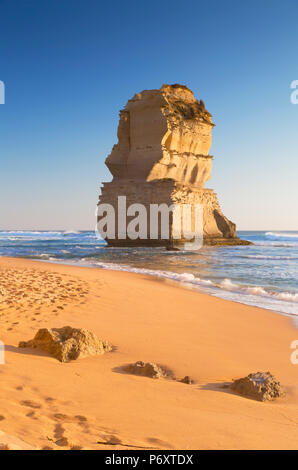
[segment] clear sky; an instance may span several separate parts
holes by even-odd
[[[1,159],[0,188],[1,194],[0,229],[92,229],[96,223],[94,215],[101,181],[110,181],[111,177],[103,162],[115,143],[119,111],[134,94],[144,89],[158,88],[164,83],[181,83],[193,90],[197,98],[203,99],[215,122],[211,152],[214,157],[212,180],[206,185],[216,190],[225,215],[236,223],[239,229],[298,230],[298,162],[297,155],[298,105],[290,104],[291,82],[298,79],[298,0],[253,0],[246,2],[235,0],[172,0],[128,1],[72,0],[0,0],[0,80],[6,84],[6,105],[0,105],[0,155]]]

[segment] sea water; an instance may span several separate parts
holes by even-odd
[[[188,287],[230,300],[264,308],[288,315],[298,315],[298,232],[256,231],[238,232],[239,236],[254,243],[250,246],[214,247],[204,247],[197,252],[181,251],[168,251],[162,248],[107,248],[105,241],[101,239],[92,231],[0,231],[0,255],[26,258],[105,269],[135,272],[156,276],[165,279],[171,279]]]

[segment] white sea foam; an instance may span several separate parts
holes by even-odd
[[[39,256],[39,258],[45,259],[49,259],[50,257],[50,255],[46,253],[41,253]]]
[[[62,232],[64,235],[73,235],[80,234],[80,231],[70,230]]]
[[[282,293],[275,294],[273,295],[277,298],[281,300],[289,301],[294,302],[298,302],[298,293],[294,294],[286,292],[280,292]]]
[[[31,235],[35,235],[41,234],[47,236],[45,235],[52,234],[60,234],[64,232],[60,231],[27,231],[18,230],[14,231],[0,231],[0,235],[10,234],[25,235],[23,236]]]
[[[156,277],[169,279],[183,283],[193,284],[199,287],[210,287],[214,289],[219,289],[239,294],[242,300],[245,296],[264,297],[273,301],[278,300],[294,303],[298,303],[298,293],[268,291],[261,286],[246,286],[235,283],[229,279],[225,279],[219,283],[209,280],[199,278],[190,273],[181,273],[183,274],[167,271],[151,270],[143,268],[136,268],[120,264],[112,263],[94,262],[95,265],[102,268],[119,271],[123,271],[156,276]],[[298,308],[296,313],[298,316]],[[241,302],[240,297],[239,300]]]
[[[294,256],[276,256],[258,255],[241,255],[240,258],[248,259],[265,260],[281,261],[284,260],[298,260],[298,257]]]
[[[288,242],[276,240],[277,241],[271,241],[267,240],[269,241],[254,241],[254,245],[258,246],[269,247],[281,247],[279,248],[286,247],[298,247],[298,240],[297,242],[293,241],[288,241]]]
[[[239,286],[231,281],[230,279],[225,279],[217,286],[219,287],[228,290],[234,291],[239,289]]]
[[[266,231],[265,236],[271,238],[285,239],[292,238],[298,240],[298,233],[296,232],[267,232]]]

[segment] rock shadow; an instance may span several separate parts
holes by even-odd
[[[5,351],[8,351],[13,352],[19,354],[25,355],[29,355],[45,357],[49,357],[55,359],[51,355],[41,350],[33,348],[24,348],[18,347],[11,345],[5,345]]]

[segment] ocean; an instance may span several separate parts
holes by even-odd
[[[176,281],[188,287],[222,298],[267,309],[287,315],[298,315],[298,232],[288,231],[239,231],[239,237],[254,242],[253,246],[217,247],[204,247],[197,252],[181,251],[167,251],[161,248],[107,248],[104,240],[98,238],[94,231],[0,231],[0,255],[92,267],[100,269],[107,269],[142,273]]]

